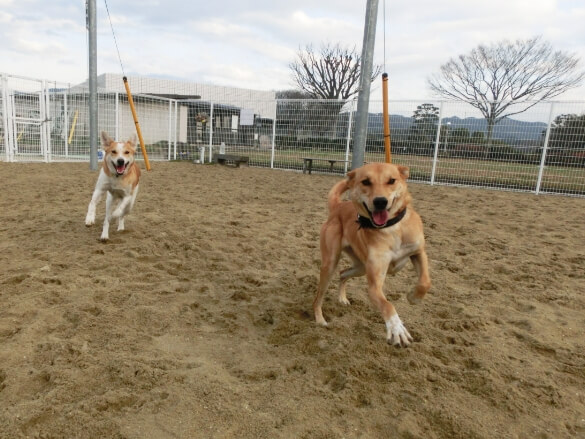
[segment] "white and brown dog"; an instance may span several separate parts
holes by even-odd
[[[407,296],[410,303],[419,303],[431,287],[422,221],[411,205],[411,196],[408,192],[406,182],[409,172],[407,167],[383,163],[371,163],[348,172],[346,179],[336,184],[330,191],[328,197],[329,217],[322,226],[320,238],[321,260],[320,280],[313,306],[316,323],[327,325],[322,312],[324,295],[343,251],[351,258],[353,266],[341,271],[338,300],[344,304],[349,304],[346,294],[346,283],[350,278],[366,275],[368,284],[368,294],[371,301],[380,311],[387,327],[387,342],[393,345],[408,346],[413,339],[400,319],[394,307],[386,298],[383,292],[383,285],[387,273],[395,274],[410,260],[418,273],[418,284]],[[341,195],[349,190],[350,201],[341,201]]]
[[[89,205],[85,221],[86,227],[95,224],[96,207],[104,193],[107,193],[106,204],[106,212],[101,237],[101,241],[107,241],[109,237],[109,226],[112,219],[118,219],[118,231],[124,230],[124,218],[131,210],[135,202],[139,186],[140,170],[134,160],[136,148],[136,134],[125,142],[114,141],[106,132],[102,131],[101,136],[102,144],[105,154],[93,195]]]

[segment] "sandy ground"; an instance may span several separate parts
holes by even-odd
[[[318,232],[326,213],[326,194],[340,176],[306,175],[278,170],[154,162],[152,172],[144,172],[135,209],[126,220],[127,231],[117,234],[113,225],[108,244],[99,241],[105,203],[100,203],[96,226],[85,227],[84,218],[97,175],[85,164],[0,164],[0,438],[426,438],[585,438],[585,199],[415,184],[409,186],[425,224],[433,287],[423,304],[411,307],[404,297],[416,280],[411,266],[386,281],[386,291],[415,340],[408,350],[386,345],[384,323],[367,299],[364,278],[351,280],[347,289],[352,306],[338,304],[333,282],[323,308],[331,327],[323,328],[314,324],[311,307],[319,271]]]

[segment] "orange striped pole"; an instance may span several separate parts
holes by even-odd
[[[136,112],[132,96],[126,76],[124,76],[123,79],[132,113],[136,128],[139,140],[142,153],[144,158],[146,170],[150,171],[151,169],[149,161],[141,131]]]
[[[383,131],[384,135],[385,155],[385,160],[387,164],[392,162],[391,152],[390,133],[389,121],[388,106],[388,74],[384,72],[382,76],[383,88]]]

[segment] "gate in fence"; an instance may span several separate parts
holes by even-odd
[[[51,127],[47,122],[51,119],[50,110],[50,100],[47,86],[44,81],[13,77],[2,76],[2,149],[8,161],[51,161],[50,131]]]

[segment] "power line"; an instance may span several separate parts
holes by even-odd
[[[384,0],[383,3],[383,62],[384,72],[386,72],[387,71],[386,66],[386,0]]]
[[[112,22],[107,3],[107,0],[104,0],[104,2],[106,9],[111,29],[119,60],[122,72],[124,77],[126,76],[124,70],[117,42]]]

